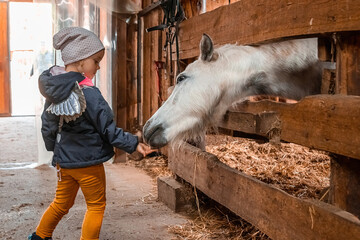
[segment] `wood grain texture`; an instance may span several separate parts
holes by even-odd
[[[179,40],[180,44],[180,58],[185,59],[199,55],[199,43],[203,33],[206,33],[213,38],[215,44],[237,43],[240,44],[252,44],[292,37],[321,35],[328,33],[348,31],[360,31],[360,1],[356,0],[300,0],[296,1],[278,0],[244,0],[220,7],[212,11],[188,19],[180,24]]]
[[[360,174],[359,176],[360,168],[360,161],[353,160],[353,159],[337,155],[332,157],[331,164],[331,171],[330,184],[329,199],[330,203],[353,214],[358,217],[360,217]]]
[[[355,33],[339,35],[337,39],[336,54],[337,52],[336,61],[336,78],[337,82],[336,87],[336,93],[351,95],[360,95],[360,32],[353,32]]]
[[[296,104],[277,103],[269,101],[249,102],[245,102],[238,105],[229,111],[231,114],[227,120],[235,122],[227,125],[234,125],[237,119],[232,120],[231,116],[237,111],[257,114],[263,112],[277,112],[281,123],[281,139],[290,142],[317,149],[322,150],[357,159],[360,159],[360,123],[359,119],[360,113],[360,96],[330,95],[316,95],[305,98]],[[233,130],[239,130],[234,128]]]
[[[246,175],[227,166],[218,160],[215,156],[187,144],[176,152],[170,154],[169,163],[169,168],[177,175],[198,188],[201,191],[214,200],[225,206],[238,215],[254,225],[273,239],[286,240],[291,239],[295,240],[326,239],[359,239],[360,233],[360,220],[351,214],[333,206],[319,201],[298,199],[278,189]]]

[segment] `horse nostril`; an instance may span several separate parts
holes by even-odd
[[[151,121],[152,123],[151,119],[149,120],[145,123],[145,124],[143,128],[143,137],[145,142],[148,142],[149,139],[153,133],[156,129],[157,128],[151,127]]]
[[[167,141],[164,135],[164,130],[165,130],[161,123],[154,126],[151,125],[151,123],[147,122],[144,127],[143,129],[144,135],[144,139],[146,143],[153,147],[161,147],[166,145],[167,143]]]

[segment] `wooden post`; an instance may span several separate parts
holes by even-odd
[[[131,16],[127,24],[126,45],[126,77],[127,93],[126,91],[127,99],[127,104],[126,108],[127,110],[126,117],[127,115],[126,122],[127,130],[133,132],[137,127],[137,81],[136,76],[137,71],[136,67],[137,57],[137,41],[136,43],[137,35],[136,30],[137,26],[135,22],[136,19],[135,16]]]
[[[150,118],[151,114],[151,75],[152,71],[151,70],[152,66],[151,45],[151,35],[150,33],[142,32],[143,36],[143,45],[142,49],[143,65],[142,74],[143,72],[142,91],[142,123],[144,123]],[[151,20],[151,15],[149,14],[143,17],[144,21],[144,29],[151,27],[153,27]],[[144,1],[147,3],[145,4],[143,1],[143,6],[147,6],[148,1]]]
[[[318,58],[320,61],[327,62],[334,60],[332,54],[332,45],[331,38],[329,37],[319,37],[318,40]]]
[[[336,71],[336,77],[337,81],[336,88],[336,93],[350,95],[360,95],[360,32],[353,32],[349,34],[337,36],[336,49],[337,54],[336,58],[337,62]]]
[[[331,161],[331,169],[330,186],[329,199],[330,203],[355,215],[360,218],[360,160],[344,157],[345,156],[335,155]]]
[[[125,21],[118,16],[116,16],[116,19],[112,22],[116,24],[115,27],[117,32],[116,47],[117,51],[115,53],[113,67],[113,81],[116,82],[116,104],[114,104],[115,108],[116,116],[116,120],[117,126],[127,130],[127,126],[126,122],[127,116],[127,85],[126,76],[127,68],[126,53],[126,49],[127,25]],[[122,162],[126,162],[126,153],[119,149],[115,149],[114,163]]]
[[[332,69],[323,69],[322,78],[321,90],[321,94],[333,94],[335,93],[336,83],[336,71]]]
[[[331,174],[329,200],[333,204],[359,217],[360,217],[360,160],[353,159],[340,156],[336,156],[331,162]],[[336,36],[336,93],[348,95],[360,95],[360,32],[352,32],[354,33],[341,35]]]

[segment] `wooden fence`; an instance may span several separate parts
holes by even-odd
[[[295,2],[280,0],[269,1],[265,0],[244,0],[218,8],[213,11],[190,18],[180,25],[180,59],[185,60],[199,55],[198,44],[203,33],[209,34],[216,44],[234,43],[245,44],[254,44],[291,38],[320,37],[319,46],[320,59],[336,61],[335,80],[335,95],[319,95],[308,97],[295,104],[277,103],[266,101],[255,103],[247,102],[230,109],[221,124],[222,128],[267,136],[268,132],[276,130],[280,139],[333,153],[338,156],[331,161],[330,204],[315,200],[305,200],[299,199],[228,167],[220,162],[215,156],[188,145],[170,155],[169,167],[174,173],[195,186],[211,198],[222,204],[263,231],[273,239],[360,239],[360,161],[360,109],[360,81],[360,17],[360,1],[353,0],[347,1],[300,0]],[[323,83],[328,84],[325,77]]]

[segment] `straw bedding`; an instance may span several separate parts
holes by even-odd
[[[242,172],[281,189],[292,195],[302,198],[313,198],[320,199],[323,193],[322,190],[329,186],[330,164],[330,157],[325,153],[294,144],[288,143],[282,143],[278,146],[276,146],[264,141],[232,137],[224,135],[206,135],[206,151],[215,155],[223,162],[229,166]],[[175,234],[174,239],[178,240],[183,239],[191,240],[220,239],[229,239],[264,240],[270,238],[249,223],[235,215],[225,208],[198,192],[200,205],[197,209],[187,212],[187,216],[190,218],[186,224],[182,225],[169,226],[169,231]],[[135,166],[142,168],[151,176],[155,178],[159,176],[169,176],[173,174],[167,167],[167,160],[166,156],[145,157],[142,161],[134,161]]]
[[[322,190],[329,186],[330,166],[330,157],[324,152],[310,149],[296,144],[288,143],[280,143],[280,146],[273,145],[267,142],[262,142],[258,140],[231,137],[224,135],[207,135],[206,140],[206,151],[215,155],[225,164],[246,174],[254,177],[262,181],[275,186],[294,196],[301,198],[313,198],[320,199]]]

